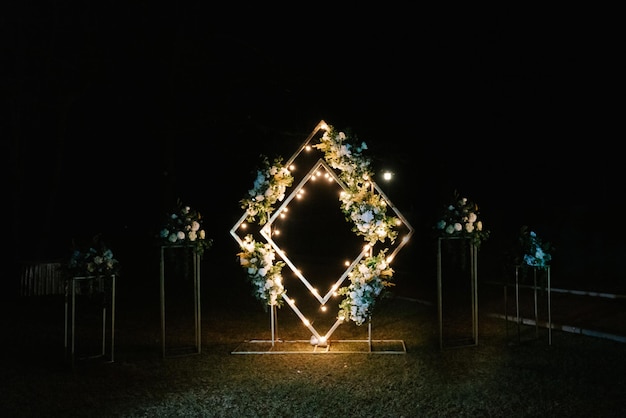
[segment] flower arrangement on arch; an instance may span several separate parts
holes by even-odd
[[[282,165],[282,157],[275,158],[273,164],[270,164],[268,157],[261,155],[262,160],[261,164],[262,168],[258,169],[253,188],[248,191],[248,196],[240,201],[241,207],[247,211],[247,221],[252,222],[258,218],[259,225],[263,225],[267,222],[273,211],[273,206],[276,202],[284,200],[286,188],[291,186],[293,182],[293,177],[288,169]]]
[[[113,275],[119,272],[119,264],[118,260],[114,258],[113,252],[107,246],[101,238],[100,233],[92,239],[92,244],[86,249],[80,248],[74,243],[67,265],[68,277],[80,277],[103,276]]]
[[[281,307],[284,302],[282,297],[284,293],[284,289],[282,281],[282,269],[285,264],[283,261],[275,261],[276,256],[274,250],[270,244],[257,242],[253,239],[252,235],[246,235],[241,245],[241,251],[237,254],[241,267],[245,269],[247,276],[253,287],[253,293],[256,298],[264,303],[264,307],[271,306]]]
[[[372,245],[379,241],[384,242],[387,238],[393,243],[398,234],[394,229],[398,222],[397,218],[387,215],[387,204],[381,196],[375,193],[370,180],[372,177],[371,160],[362,153],[368,148],[365,142],[359,140],[348,130],[344,132],[337,132],[332,126],[328,126],[319,143],[312,146],[323,152],[325,160],[331,167],[340,171],[339,177],[347,187],[348,191],[343,191],[340,196],[341,204],[341,209],[347,221],[353,222],[352,231],[361,236]]]
[[[319,143],[311,146],[324,153],[324,159],[332,168],[340,170],[340,177],[349,188],[357,188],[370,180],[372,176],[371,167],[371,160],[362,153],[368,149],[366,142],[361,141],[348,129],[344,132],[337,132],[333,126],[328,126],[321,138]]]
[[[207,238],[205,230],[202,227],[202,217],[200,213],[188,206],[182,204],[181,200],[178,198],[175,210],[166,216],[164,224],[161,228],[159,234],[159,238],[163,245],[191,245],[196,253],[201,256],[204,252],[212,247],[213,241],[211,238]]]
[[[521,226],[519,241],[522,253],[522,260],[525,265],[542,268],[547,267],[552,259],[550,252],[554,250],[554,248],[551,243],[542,241],[535,232],[531,230],[528,226]]]
[[[341,204],[341,209],[347,220],[353,223],[352,231],[359,235],[363,236],[366,241],[373,245],[378,241],[384,242],[387,238],[393,243],[397,236],[398,232],[394,229],[398,222],[398,218],[387,215],[387,204],[383,198],[368,187],[363,187],[357,190],[343,191],[340,196]]]
[[[479,248],[482,242],[489,237],[489,232],[483,228],[483,224],[479,217],[479,212],[478,205],[464,197],[460,197],[455,191],[452,201],[445,208],[436,225],[435,229],[439,236],[444,237],[462,237],[469,238],[474,245]]]
[[[386,288],[394,285],[391,281],[394,271],[388,264],[385,257],[385,251],[381,251],[377,256],[371,256],[359,262],[348,275],[350,281],[349,285],[338,289],[337,294],[346,296],[339,304],[338,319],[345,321],[352,320],[355,324],[360,326],[371,316],[373,308],[377,299]]]

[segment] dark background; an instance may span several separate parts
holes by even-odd
[[[2,142],[4,194],[10,256],[17,261],[65,258],[73,238],[84,240],[100,232],[134,263],[130,255],[150,246],[163,218],[178,198],[203,213],[215,242],[212,255],[226,266],[235,265],[236,242],[227,233],[242,214],[239,201],[251,187],[260,154],[289,158],[321,119],[341,130],[350,128],[368,144],[377,170],[389,168],[396,174],[393,183],[380,185],[417,231],[413,243],[407,249],[405,271],[434,266],[432,226],[455,189],[478,204],[491,238],[484,244],[485,271],[498,277],[506,249],[513,244],[521,225],[528,225],[556,246],[553,263],[558,280],[566,287],[622,289],[624,273],[623,208],[623,173],[617,108],[623,97],[618,31],[610,10],[505,8],[483,10],[424,7],[345,6],[342,10],[313,5],[296,10],[239,4],[229,10],[202,2],[156,5],[149,2],[21,2],[2,6],[1,27]]]

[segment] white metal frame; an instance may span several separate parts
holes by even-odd
[[[196,251],[194,251],[192,246],[186,245],[170,245],[168,246],[161,246],[160,251],[160,291],[161,313],[162,349],[162,357],[176,357],[193,354],[201,354],[201,309],[200,286],[200,257]],[[174,248],[186,248],[193,253],[193,284],[194,322],[195,346],[191,347],[192,352],[183,354],[173,354],[167,350],[166,341],[166,303],[165,280],[166,273],[165,268],[165,250]]]
[[[115,310],[116,278],[115,274],[107,276],[96,276],[74,277],[70,279],[65,291],[65,347],[66,355],[70,355],[70,361],[74,366],[76,358],[75,344],[76,340],[76,304],[77,286],[82,282],[99,280],[102,281],[109,279],[111,280],[111,301],[110,324],[110,339],[109,362],[114,362],[115,326]],[[82,359],[106,357],[107,316],[108,318],[106,303],[102,308],[102,339],[101,352],[97,354],[79,358]],[[102,290],[106,291],[103,281],[101,282]],[[68,346],[68,339],[72,339],[71,340]]]
[[[478,345],[478,295],[477,288],[478,262],[477,258],[478,250],[475,244],[467,237],[439,237],[437,244],[437,280],[438,302],[439,341],[440,349],[461,347]],[[443,291],[442,256],[441,245],[443,240],[467,240],[470,254],[470,277],[471,305],[472,327],[472,337],[468,344],[446,345],[443,336]]]

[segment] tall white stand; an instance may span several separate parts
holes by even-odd
[[[548,344],[552,345],[552,330],[551,307],[551,271],[550,266],[541,267],[531,266],[515,266],[515,302],[517,331],[518,337],[518,342],[521,342],[521,326],[523,321],[520,311],[520,289],[522,286],[520,283],[520,273],[523,268],[529,269],[532,273],[533,285],[532,283],[533,297],[533,307],[535,331],[535,338],[539,338],[539,315],[538,290],[546,290],[547,322],[546,326],[548,330]],[[546,287],[537,285],[538,277],[541,273],[545,274]],[[505,298],[505,320],[508,314]]]
[[[65,350],[70,359],[72,365],[75,365],[76,355],[76,336],[77,296],[80,292],[80,288],[81,284],[88,284],[91,288],[89,293],[95,293],[102,294],[105,300],[102,305],[102,316],[101,351],[97,354],[80,357],[80,359],[107,357],[107,320],[109,317],[107,310],[106,295],[110,289],[110,343],[108,357],[109,362],[114,362],[115,309],[116,279],[115,275],[97,276],[75,277],[71,278],[65,289]]]
[[[478,250],[469,238],[457,237],[439,237],[438,241],[437,254],[437,279],[438,301],[439,341],[440,349],[478,345],[478,304],[477,281],[478,272],[477,267],[477,258]],[[447,296],[464,290],[468,288],[470,305],[469,313],[471,317],[471,331],[470,335],[456,332],[461,336],[453,341],[444,338],[444,327],[446,320],[444,313],[445,309],[454,309],[458,310],[459,306],[444,306],[444,304],[451,305]],[[465,257],[466,266],[462,266],[455,274],[448,273],[447,267],[453,263],[449,258],[453,257]],[[452,254],[442,254],[442,243],[446,241],[450,243],[458,243],[457,251],[451,250]],[[468,315],[465,311],[458,315]],[[462,289],[455,289],[456,285]]]
[[[196,354],[200,354],[201,350],[201,311],[200,288],[200,257],[194,250],[192,246],[176,245],[170,246],[161,246],[160,251],[160,288],[161,310],[162,351],[163,357],[175,357],[183,355]],[[166,295],[165,282],[167,273],[166,271],[165,252],[172,249],[181,249],[192,253],[193,277],[193,295],[195,345],[189,348],[193,351],[182,353],[178,352],[174,354],[167,349],[166,340]]]

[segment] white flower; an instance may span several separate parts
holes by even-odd
[[[374,215],[371,210],[368,210],[360,216],[360,220],[365,223],[369,223],[370,222],[374,219]]]

